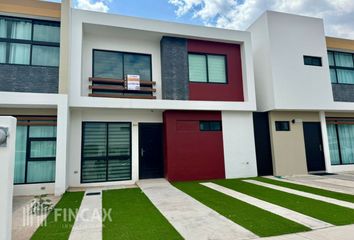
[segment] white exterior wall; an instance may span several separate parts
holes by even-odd
[[[56,168],[56,174],[55,183],[14,185],[14,196],[20,195],[47,194],[51,194],[60,195],[64,193],[68,186],[67,181],[66,169],[67,167],[67,148],[68,140],[67,136],[68,118],[68,100],[66,95],[56,94],[20,93],[16,92],[0,92],[0,108],[35,108],[56,109],[57,113],[57,123]]]
[[[95,186],[121,185],[128,184],[133,184],[138,180],[139,170],[139,146],[138,142],[139,136],[138,126],[139,122],[143,123],[145,122],[162,123],[162,111],[138,110],[121,110],[99,109],[76,109],[71,111],[70,137],[71,141],[70,142],[72,147],[70,151],[68,177],[69,175],[69,186],[72,187]],[[131,122],[132,124],[132,180],[126,181],[119,181],[99,183],[88,183],[82,184],[80,183],[81,167],[81,156],[82,134],[82,122],[86,121],[116,122]]]
[[[0,147],[0,158],[2,162],[0,170],[0,207],[1,211],[0,218],[0,240],[11,240],[12,218],[12,210],[13,192],[14,170],[15,154],[16,132],[16,119],[12,117],[6,117],[0,116],[0,127],[8,128],[8,135],[6,147]]]
[[[333,98],[328,65],[327,50],[325,39],[323,21],[322,19],[301,16],[282,13],[267,11],[249,29],[253,35],[254,55],[256,70],[256,74],[257,97],[259,110],[263,111],[276,110],[313,110],[328,109],[333,107]],[[310,66],[304,65],[303,55],[317,56],[322,58],[322,67]]]
[[[88,78],[92,76],[93,71],[92,70],[93,63],[92,62],[93,58],[92,57],[93,49],[104,50],[138,53],[151,55],[152,71],[152,80],[157,82],[155,86],[156,90],[155,96],[159,99],[161,99],[161,71],[160,48],[160,40],[163,35],[154,33],[137,30],[131,30],[119,28],[115,28],[113,32],[111,28],[93,26],[84,26],[84,30],[82,60],[82,83],[81,96],[88,96],[89,90],[88,88],[89,84]]]
[[[231,178],[252,177],[257,176],[257,168],[254,137],[253,122],[252,112],[226,112],[222,111],[222,118],[223,141],[224,149],[225,173],[226,178]]]
[[[252,50],[250,33],[246,32],[172,23],[146,19],[135,18],[95,12],[72,9],[71,46],[71,50],[70,57],[71,61],[70,76],[70,106],[80,108],[104,108],[137,109],[156,109],[163,110],[167,109],[182,110],[225,110],[254,111],[256,108],[254,84]],[[160,81],[161,76],[159,62],[160,62],[159,49],[160,39],[163,35],[187,38],[230,43],[240,44],[241,48],[243,73],[244,90],[245,102],[202,101],[161,100]],[[103,47],[112,50],[124,50],[136,52],[144,52],[153,54],[153,72],[157,90],[156,95],[158,99],[154,100],[134,99],[116,99],[87,97],[87,90],[88,78],[92,73],[90,63],[91,59],[90,54],[92,46]],[[138,39],[147,39],[146,44]],[[121,32],[125,34],[117,36]]]

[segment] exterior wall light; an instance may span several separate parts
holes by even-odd
[[[0,127],[0,147],[6,147],[7,138],[8,136],[8,128],[2,127]]]

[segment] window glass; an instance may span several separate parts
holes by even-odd
[[[22,20],[7,20],[11,27],[10,28],[10,38],[15,39],[27,40],[31,40],[32,36],[31,32],[32,30],[32,24],[30,21]]]
[[[99,51],[96,50],[93,52],[94,56],[94,77],[108,78],[117,79],[123,79],[123,58],[122,53],[117,52]]]
[[[0,63],[6,63],[6,45],[8,45],[4,42],[0,42]]]
[[[289,121],[275,121],[276,132],[277,131],[290,131],[290,125]]]
[[[220,83],[226,83],[226,71],[225,56],[213,55],[208,55],[208,68],[209,82]]]
[[[55,157],[56,155],[56,141],[31,141],[30,147],[31,147],[30,153],[30,157],[33,158],[40,158]]]
[[[331,82],[333,83],[337,83],[337,81],[336,70],[334,69],[330,69],[330,74]]]
[[[189,69],[189,80],[193,82],[207,82],[207,73],[206,68],[207,70],[206,61],[206,55],[190,54],[188,55]]]
[[[340,69],[336,69],[338,78],[338,83],[354,84],[354,70]]]
[[[127,74],[136,75],[140,75],[140,79],[142,80],[146,80],[151,81],[151,60],[150,56],[146,55],[134,54],[126,54],[125,52],[124,57],[124,75],[129,75]]]
[[[333,52],[329,52],[327,53],[328,57],[329,65],[332,66],[336,65],[334,63],[334,59]]]
[[[354,67],[353,64],[353,59],[352,54],[348,53],[345,53],[335,52],[334,57],[335,55],[335,58],[336,66],[345,67]]]
[[[59,47],[53,47],[45,46],[33,45],[32,50],[32,65],[47,66],[55,66],[55,67],[59,66]]]
[[[221,121],[200,121],[200,131],[222,131]]]
[[[338,125],[338,132],[340,145],[342,161],[343,164],[353,164],[354,162],[354,125],[346,124],[340,124],[342,125]]]
[[[5,19],[1,18],[0,19],[0,38],[6,38],[7,36],[7,23]]]
[[[336,165],[340,164],[339,150],[338,147],[338,140],[337,136],[336,125],[334,124],[327,124],[327,130],[329,146],[330,154],[331,165]]]
[[[52,137],[56,137],[56,126],[31,126],[30,129],[30,137],[33,138],[41,138],[48,137],[46,138]]]
[[[93,123],[89,122],[84,124],[83,144],[83,153],[81,173],[82,181],[86,183],[91,182],[114,181],[131,179],[131,128],[130,123]]]
[[[26,158],[26,154],[27,134],[27,126],[17,126],[16,131],[16,133],[15,162],[14,183],[24,183],[25,181]]]
[[[33,25],[33,40],[35,41],[52,42],[59,43],[60,41],[60,27],[51,25],[39,24],[37,24],[37,23]]]
[[[24,44],[14,43],[10,43],[10,50],[9,63],[14,64],[26,64],[28,65],[30,61],[30,44]]]
[[[310,56],[304,56],[304,63],[305,65],[318,66],[322,66],[322,61],[320,57]]]
[[[55,161],[29,161],[28,164],[27,181],[28,183],[45,182],[51,182],[55,181]]]

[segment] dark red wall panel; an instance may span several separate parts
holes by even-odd
[[[189,83],[189,100],[199,100],[222,101],[244,101],[243,90],[242,69],[240,45],[196,40],[188,40],[188,52],[200,53],[219,54],[226,55],[227,59],[227,76],[228,82],[227,84],[211,83]]]
[[[201,180],[210,179],[216,179],[225,178],[223,145],[222,131],[199,131],[199,120],[221,120],[221,112],[185,111],[165,111],[163,115],[164,119],[165,175],[168,180],[173,181]]]

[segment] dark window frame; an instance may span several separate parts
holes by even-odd
[[[142,80],[149,81],[153,81],[153,77],[152,60],[152,54],[141,53],[133,52],[119,51],[100,49],[94,49],[96,48],[92,49],[92,77],[95,77],[94,67],[95,61],[95,51],[104,52],[118,53],[122,54],[122,67],[123,79],[119,79],[122,80],[124,80],[125,76],[124,57],[125,54],[136,55],[144,56],[148,56],[150,59],[150,80],[144,79],[139,79]]]
[[[37,41],[33,40],[34,32],[34,24],[46,25],[59,27],[59,31],[60,29],[60,22],[56,21],[45,20],[41,20],[30,18],[17,17],[13,16],[0,15],[0,18],[4,19],[15,20],[31,22],[32,26],[31,27],[31,38],[30,40],[20,39],[13,39],[8,36],[6,38],[4,38],[0,37],[0,43],[2,42],[6,44],[6,50],[5,63],[0,63],[0,65],[4,65],[27,66],[44,67],[55,68],[59,68],[59,66],[36,65],[32,65],[32,49],[34,45],[40,46],[55,47],[59,48],[59,52],[60,50],[60,41],[59,43],[53,42]],[[11,43],[24,44],[30,45],[30,50],[29,63],[25,64],[9,63],[10,45]],[[8,31],[7,30],[7,35],[8,35]]]
[[[214,54],[210,53],[194,52],[188,52],[188,56],[191,54],[192,55],[198,55],[205,56],[206,62],[206,75],[207,77],[206,82],[191,81],[189,77],[189,56],[188,58],[187,56],[188,70],[188,78],[189,82],[193,83],[204,84],[228,84],[229,81],[228,76],[228,72],[227,55],[225,54]],[[208,56],[223,56],[225,61],[225,82],[210,82],[209,77],[208,57]]]
[[[354,83],[339,83],[338,80],[338,75],[337,70],[350,70],[354,71],[354,53],[352,52],[347,52],[331,50],[327,50],[327,53],[331,53],[333,57],[333,59],[334,65],[329,65],[329,68],[334,70],[335,71],[336,81],[334,82],[332,82],[332,79],[330,79],[332,84],[352,85],[354,84]],[[352,56],[353,63],[353,67],[347,67],[337,66],[336,63],[335,57],[335,53],[340,53],[351,54]]]
[[[199,130],[202,132],[222,132],[222,121],[220,120],[200,120],[199,123]],[[212,129],[210,124],[212,123],[218,123],[220,127],[219,129]],[[206,124],[208,126],[207,129],[203,129],[202,126],[204,124]]]
[[[287,132],[291,131],[290,122],[291,121],[275,121],[275,130],[278,131],[282,131]],[[287,128],[285,129],[282,128],[284,123],[285,124],[287,125]],[[280,125],[277,124],[282,124]]]
[[[83,121],[81,125],[81,149],[80,170],[80,183],[83,184],[97,183],[108,182],[115,182],[128,181],[132,180],[132,122],[121,122],[93,121]],[[88,123],[102,123],[106,125],[106,154],[105,158],[106,170],[106,180],[101,181],[87,182],[83,181],[82,177],[82,173],[84,158],[91,160],[103,159],[101,158],[103,157],[84,157],[84,143],[83,145],[85,135],[84,132],[85,125]],[[108,167],[109,159],[111,158],[115,158],[115,156],[109,156],[109,152],[108,150],[109,144],[108,137],[109,139],[108,132],[108,128],[109,124],[119,124],[117,123],[125,124],[129,124],[130,134],[130,177],[129,179],[119,180],[108,180]]]
[[[317,56],[313,56],[305,55],[303,56],[304,64],[304,65],[308,66],[312,66],[321,67],[323,66],[322,59],[322,57]],[[314,60],[319,60],[319,64],[320,62],[319,66],[318,64],[315,64]],[[310,60],[310,62],[307,62],[307,60]]]
[[[31,157],[31,143],[34,141],[52,141],[56,142],[57,141],[57,137],[30,137],[30,127],[32,126],[28,125],[30,126],[26,126],[27,135],[26,144],[25,171],[24,178],[24,182],[18,183],[14,183],[14,185],[22,185],[26,184],[26,185],[30,184],[49,183],[54,183],[55,181],[56,176],[55,176],[53,181],[46,181],[32,182],[28,182],[27,178],[28,176],[28,164],[29,162],[48,161],[52,161],[56,162],[56,156],[52,157]],[[20,121],[23,122],[33,122],[33,120],[26,120],[24,121]],[[47,126],[45,125],[35,125],[38,126]],[[57,151],[56,154],[57,156]]]
[[[342,157],[341,146],[340,138],[339,137],[338,120],[331,120],[331,118],[326,118],[326,124],[331,124],[335,125],[335,129],[336,133],[337,143],[339,159],[339,163],[337,164],[332,164],[332,163],[330,164],[334,166],[347,165],[354,165],[354,163],[343,163]],[[344,118],[346,117],[340,119],[347,120],[351,120],[354,118]],[[328,121],[335,122],[333,123],[328,123]]]

